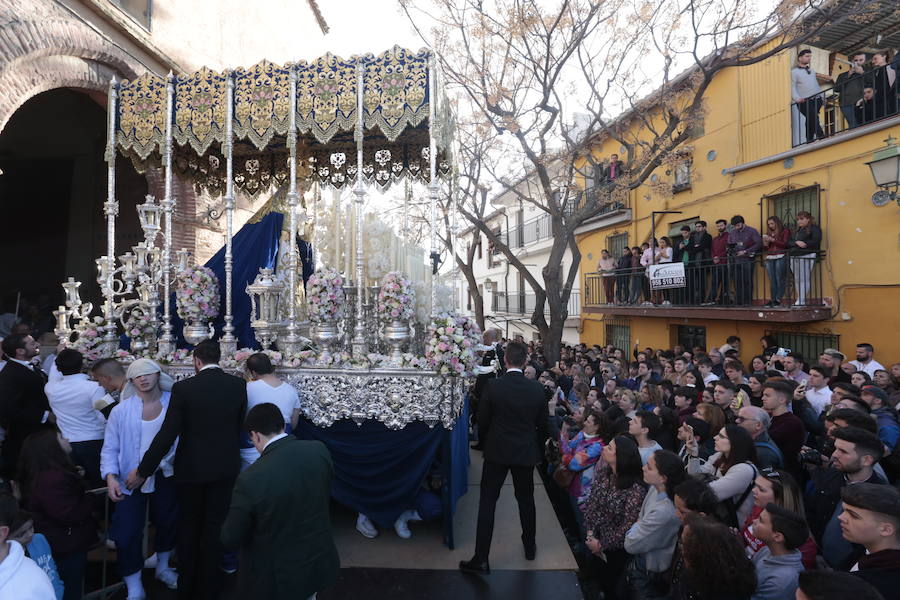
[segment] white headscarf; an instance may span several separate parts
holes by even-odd
[[[137,390],[132,381],[134,378],[155,373],[159,373],[159,386],[164,391],[170,391],[174,383],[173,378],[162,371],[160,366],[155,362],[146,358],[140,358],[132,362],[129,366],[126,372],[127,383],[121,395],[123,399],[128,398],[136,394]]]

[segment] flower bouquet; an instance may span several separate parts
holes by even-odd
[[[344,281],[340,273],[333,269],[326,268],[315,272],[311,275],[306,284],[307,303],[310,321],[317,324],[322,323],[333,323],[342,319],[344,315],[345,294],[343,289]]]
[[[175,275],[176,308],[178,316],[187,322],[207,322],[218,316],[220,300],[219,295],[219,286],[217,278],[210,268],[202,266],[194,266],[194,267],[182,270]]]
[[[104,317],[96,316],[91,319],[82,320],[79,324],[75,326],[73,337],[66,341],[66,347],[74,349],[80,352],[83,356],[86,363],[90,364],[102,358],[103,330],[105,323]]]
[[[415,293],[411,283],[401,272],[393,271],[386,274],[382,279],[376,303],[376,309],[379,319],[385,321],[409,321],[413,316],[415,309]]]
[[[437,316],[428,328],[425,345],[425,357],[428,366],[442,375],[461,376],[472,376],[476,361],[476,355],[475,350],[479,343],[481,333],[476,323],[468,317],[458,315],[454,313],[444,313]]]

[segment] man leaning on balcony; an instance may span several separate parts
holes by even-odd
[[[800,113],[805,119],[805,143],[826,137],[819,122],[819,111],[823,104],[823,99],[815,70],[810,67],[810,63],[812,55],[811,50],[807,48],[800,51],[797,60],[798,64],[791,69],[791,83],[792,97]]]

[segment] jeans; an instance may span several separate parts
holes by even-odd
[[[615,283],[615,277],[611,275],[608,276],[604,275],[602,279],[605,296],[605,300],[607,304],[612,304],[615,299],[614,289]]]
[[[742,306],[750,305],[752,300],[753,290],[753,283],[752,279],[754,262],[748,260],[742,260],[734,263],[734,281],[736,300],[736,304]]]
[[[766,269],[770,282],[771,300],[779,303],[784,296],[786,288],[787,276],[787,259],[785,255],[780,258],[774,259],[767,259],[765,262]]]
[[[643,287],[643,274],[631,275],[631,291],[629,301],[631,303],[637,303],[640,299]]]
[[[626,303],[629,299],[629,275],[616,275],[616,299],[621,303]]]
[[[807,297],[811,286],[811,273],[816,260],[816,253],[810,253],[802,255],[791,256],[790,261],[790,267],[793,274],[796,293],[796,305],[805,305],[809,302]]]
[[[851,105],[847,106],[842,105],[840,108],[846,122],[846,128],[851,129],[856,127],[860,124],[856,120],[856,111],[855,106]]]
[[[824,132],[819,122],[819,111],[823,102],[821,96],[815,96],[804,101],[796,103],[800,112],[805,118],[805,122],[806,142],[811,142],[825,137]]]
[[[723,263],[713,265],[710,269],[711,271],[711,286],[708,302],[723,302],[729,291],[729,275],[728,271],[729,267]]]
[[[110,536],[116,543],[119,570],[123,576],[140,572],[144,565],[143,538],[148,500],[156,530],[156,534],[153,546],[155,551],[160,552],[170,551],[175,548],[177,511],[175,477],[163,477],[161,471],[157,471],[155,478],[155,491],[148,494],[136,490],[117,503],[110,530]]]

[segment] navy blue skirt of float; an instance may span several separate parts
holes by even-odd
[[[432,428],[421,422],[411,423],[401,430],[391,430],[378,421],[368,420],[359,425],[350,420],[339,421],[326,428],[318,427],[302,417],[295,431],[297,438],[321,441],[329,448],[336,472],[331,493],[336,501],[367,516],[381,527],[390,528],[401,513],[416,506],[420,487],[435,462],[439,465],[443,481],[441,500],[445,544],[453,549],[452,519],[458,499],[466,492],[469,461],[468,446],[468,398],[453,430],[449,431],[437,425]]]

